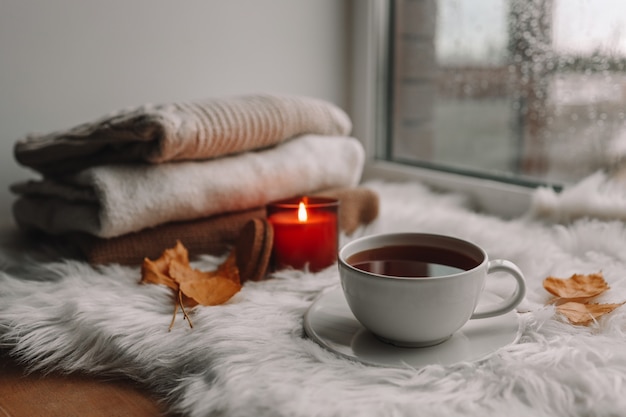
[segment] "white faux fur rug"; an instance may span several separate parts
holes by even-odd
[[[335,266],[316,274],[293,271],[278,272],[272,280],[247,284],[230,302],[223,306],[198,308],[193,312],[194,329],[189,329],[179,314],[174,330],[167,333],[173,305],[170,290],[152,285],[139,285],[140,269],[115,266],[96,269],[77,261],[51,263],[3,261],[0,274],[0,344],[33,367],[49,370],[82,371],[104,375],[125,375],[144,383],[170,403],[173,409],[191,416],[535,416],[617,416],[626,414],[626,305],[588,327],[571,326],[555,314],[554,308],[543,306],[549,298],[541,283],[547,275],[564,276],[602,271],[611,288],[599,301],[614,302],[626,301],[626,228],[623,222],[581,219],[569,224],[554,225],[529,218],[508,221],[471,212],[461,196],[436,194],[417,184],[387,184],[377,182],[366,184],[380,193],[380,219],[356,235],[395,231],[419,231],[451,234],[477,242],[487,250],[491,258],[507,258],[517,263],[527,276],[528,294],[521,307],[522,336],[518,343],[504,348],[483,361],[417,369],[389,369],[367,366],[340,358],[304,336],[301,317],[319,292],[339,284]],[[205,258],[194,266],[211,269],[220,259]]]

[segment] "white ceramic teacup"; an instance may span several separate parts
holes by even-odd
[[[341,283],[346,300],[353,314],[362,325],[382,340],[396,345],[418,347],[435,345],[448,339],[470,319],[486,318],[506,313],[514,309],[525,296],[525,284],[523,274],[515,264],[506,260],[488,260],[488,255],[482,248],[470,242],[449,236],[419,233],[391,233],[363,237],[348,243],[339,250],[338,261]],[[510,297],[493,306],[487,306],[484,311],[475,311],[488,273],[504,270],[516,280],[516,289]]]

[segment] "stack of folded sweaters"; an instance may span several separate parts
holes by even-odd
[[[378,199],[370,190],[358,186],[364,163],[364,152],[359,140],[349,136],[352,126],[349,118],[340,108],[322,100],[307,97],[262,94],[153,106],[149,105],[124,111],[66,130],[43,135],[31,135],[16,143],[14,151],[18,162],[39,172],[42,178],[13,185],[11,190],[19,196],[14,205],[14,218],[23,229],[40,231],[76,242],[91,263],[139,264],[145,257],[155,258],[179,239],[189,250],[190,254],[221,254],[235,241],[243,225],[251,219],[266,216],[265,207],[271,201],[308,194],[338,197],[340,201],[340,223],[343,231],[349,234],[360,224],[371,222],[377,215]]]

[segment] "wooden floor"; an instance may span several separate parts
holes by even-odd
[[[102,416],[145,417],[166,416],[165,408],[161,405],[144,390],[131,381],[123,380],[103,380],[83,375],[43,375],[39,373],[25,375],[23,368],[10,359],[6,353],[0,351],[0,417],[68,417],[81,416],[98,417]]]

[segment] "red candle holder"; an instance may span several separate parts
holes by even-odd
[[[296,197],[275,202],[268,205],[267,209],[268,219],[273,228],[274,238],[272,253],[272,262],[275,269],[290,267],[297,269],[303,269],[308,265],[309,270],[314,272],[325,268],[336,262],[338,250],[338,213],[339,201],[333,198],[313,197]]]

